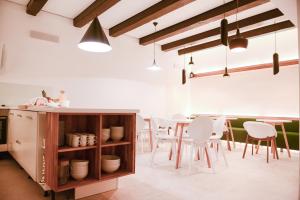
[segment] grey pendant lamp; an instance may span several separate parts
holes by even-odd
[[[228,62],[227,55],[227,47],[225,47],[225,55],[226,53],[225,58],[225,63],[226,61],[225,65],[226,63],[225,67],[223,77],[230,77],[229,73],[228,72],[227,66]]]
[[[276,30],[274,34],[275,49],[275,53],[273,55],[273,75],[275,75],[279,73],[279,66],[280,68],[279,63],[279,54],[277,52],[277,45]]]
[[[92,21],[92,22],[86,32],[78,45],[79,48],[86,51],[93,52],[107,52],[113,49],[111,47],[107,38],[103,30],[97,17]]]
[[[238,12],[239,4],[239,0],[236,0],[237,4],[236,15],[236,23],[237,29],[236,34],[233,39],[230,40],[229,45],[230,50],[235,53],[236,52],[241,52],[246,50],[248,46],[248,40],[241,35],[240,32],[238,22],[237,16]]]
[[[156,59],[156,42],[154,39],[153,48],[153,62],[151,66],[147,68],[148,70],[155,71],[160,71],[161,69],[161,67],[157,64]],[[156,33],[157,28],[156,30],[156,28],[158,24],[158,22],[153,22],[154,28]]]

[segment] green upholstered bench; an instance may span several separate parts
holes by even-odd
[[[299,150],[299,121],[293,121],[290,123],[284,123],[285,128],[287,136],[290,149]],[[251,118],[239,118],[236,120],[231,120],[232,128],[234,136],[235,141],[240,142],[245,142],[247,133],[245,129],[243,127],[243,123],[246,121],[256,121],[255,119]],[[280,126],[276,126],[276,129],[278,134],[276,140],[278,148],[279,147],[286,148],[284,140],[282,131]],[[263,142],[262,145],[266,145]]]

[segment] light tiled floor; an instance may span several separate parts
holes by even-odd
[[[298,200],[299,178],[299,157],[298,152],[292,152],[292,159],[289,159],[286,152],[279,153],[280,160],[275,160],[271,159],[269,164],[266,163],[266,153],[263,147],[258,155],[251,156],[250,147],[244,160],[241,158],[242,154],[242,146],[238,145],[236,150],[226,153],[229,165],[230,166],[226,167],[221,156],[216,163],[216,173],[214,174],[203,162],[199,161],[195,162],[192,173],[189,173],[186,163],[187,163],[184,156],[182,169],[174,170],[174,161],[167,161],[167,151],[158,152],[156,159],[156,163],[152,168],[149,163],[150,157],[150,153],[138,154],[137,159],[137,163],[136,174],[126,177],[120,179],[118,190],[92,196],[83,200],[104,200],[108,199],[115,200],[203,200],[258,200],[262,199],[275,200]],[[28,178],[25,172],[19,168],[17,164],[12,160],[1,159],[0,162],[0,200],[43,200],[48,199],[42,196],[42,192],[38,185]],[[64,194],[60,194],[57,199],[67,199]]]

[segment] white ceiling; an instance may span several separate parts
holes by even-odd
[[[141,11],[161,0],[121,0],[121,1],[101,15],[99,18],[101,23],[104,28],[108,29]],[[172,25],[206,11],[223,4],[223,0],[197,0],[189,4],[157,19],[159,23],[158,30]],[[49,0],[43,8],[44,11],[63,16],[71,19],[78,15],[83,10],[91,4],[95,0]],[[158,42],[158,44],[163,44],[211,29],[219,26],[220,21],[218,21],[194,29]],[[274,4],[270,2],[243,12],[238,15],[239,20],[256,14],[270,10],[275,8]],[[154,26],[150,22],[142,26],[127,33],[126,34],[132,37],[139,38],[154,32]],[[251,27],[244,28],[244,30],[274,23],[274,19],[261,23]],[[9,0],[24,5],[25,5],[30,1],[28,0]],[[229,22],[233,22],[236,18],[233,16],[228,17]],[[287,17],[282,17],[275,20],[279,21],[283,20]],[[227,2],[232,0],[226,0]]]

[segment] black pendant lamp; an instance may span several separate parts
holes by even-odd
[[[277,50],[277,46],[276,35],[276,31],[275,34],[275,39],[274,37],[275,41],[275,53],[273,55],[273,75],[275,75],[279,73],[279,66],[280,68],[279,63],[279,56],[277,52],[276,54]]]
[[[181,73],[182,77],[182,84],[183,86],[186,82],[186,75],[185,62],[185,54],[184,56],[184,66],[182,70],[182,75]]]
[[[191,73],[190,71],[189,78],[193,78],[195,75],[192,71]]]
[[[193,59],[192,55],[191,55],[189,63],[189,65],[194,65]]]
[[[224,13],[224,18],[225,19],[222,19],[220,27],[221,43],[226,46],[228,46],[228,21],[225,17],[226,17]],[[225,4],[225,0],[224,0],[224,4]]]
[[[227,47],[225,47],[225,55],[226,53],[225,58],[225,63],[226,61],[225,65],[226,64],[224,71],[223,77],[230,77],[229,72],[228,74],[227,63],[228,65],[227,56]]]
[[[232,52],[241,52],[246,50],[248,46],[248,40],[241,35],[240,32],[238,22],[237,16],[239,5],[239,0],[237,0],[236,19],[236,23],[237,29],[236,34],[233,39],[231,39],[229,43],[229,47]]]
[[[92,21],[92,22],[86,32],[78,45],[79,48],[86,51],[95,52],[107,52],[113,49],[111,47],[107,38],[103,30],[97,17]]]

